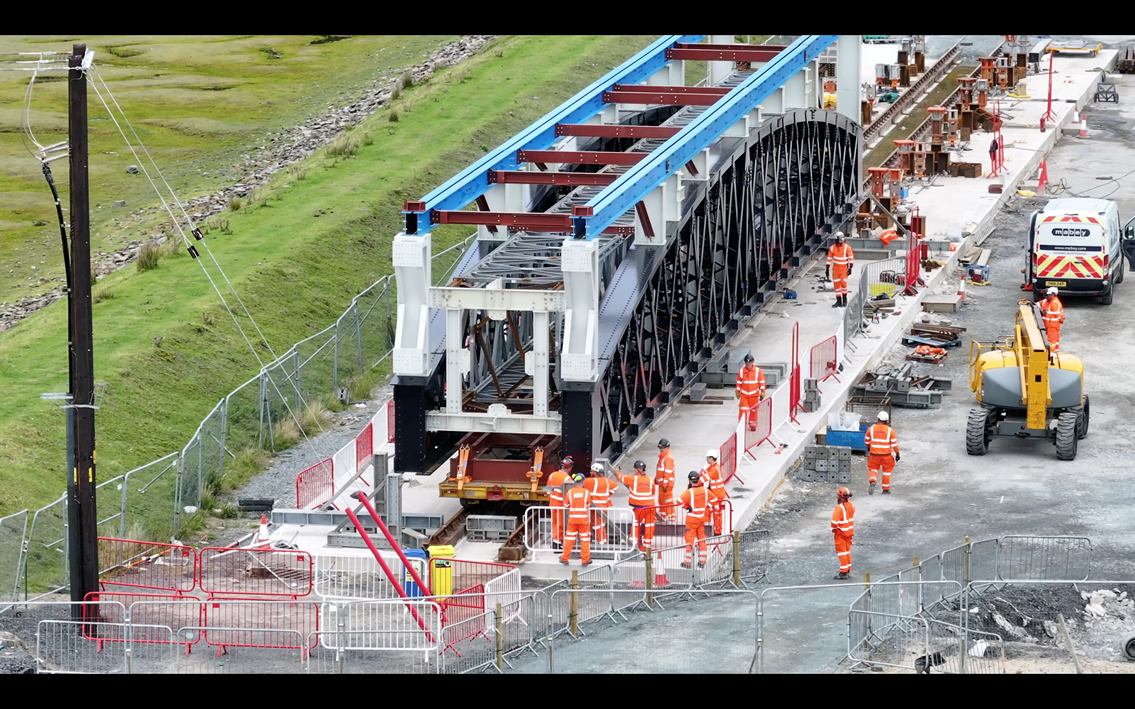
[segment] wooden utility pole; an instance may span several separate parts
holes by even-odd
[[[69,426],[68,514],[69,524],[70,586],[72,601],[83,601],[89,593],[98,591],[98,555],[95,462],[95,442],[92,311],[88,171],[88,121],[86,76],[82,65],[86,52],[86,45],[75,44],[68,65],[68,104],[71,258],[72,281],[69,297],[70,319],[69,345],[70,377]],[[81,609],[73,605],[73,617],[81,620]]]

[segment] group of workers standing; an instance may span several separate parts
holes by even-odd
[[[727,496],[716,449],[707,451],[706,464],[701,471],[689,471],[687,489],[675,498],[675,466],[668,439],[658,441],[659,456],[654,477],[648,476],[646,463],[640,459],[634,463],[633,472],[623,473],[620,467],[615,468],[614,479],[607,477],[603,464],[595,463],[587,473],[571,472],[575,461],[569,456],[564,458],[559,469],[548,477],[554,548],[562,549],[560,562],[568,565],[576,540],[580,541],[580,559],[584,566],[591,564],[591,540],[603,545],[608,539],[607,518],[603,510],[613,507],[613,497],[620,483],[627,488],[634,521],[631,527],[631,543],[644,554],[652,548],[656,521],[677,523],[679,507],[685,510],[685,532],[686,552],[682,567],[691,569],[694,543],[698,548],[698,568],[704,567],[707,559],[706,525],[712,521],[715,536],[723,534],[724,510]],[[574,484],[564,492],[566,483]]]

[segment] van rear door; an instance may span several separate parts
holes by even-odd
[[[1036,286],[1044,287],[1055,286],[1059,288],[1099,290],[1109,270],[1109,258],[1105,245],[1103,224],[1097,215],[1066,215],[1041,215],[1038,220],[1034,245],[1033,267],[1036,279]]]

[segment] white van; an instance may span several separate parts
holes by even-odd
[[[1051,199],[1043,208],[1032,215],[1029,236],[1028,282],[1032,285],[1034,299],[1040,301],[1049,287],[1057,287],[1061,298],[1068,296],[1099,296],[1103,304],[1112,304],[1115,286],[1123,281],[1125,269],[1123,254],[1128,241],[1121,232],[1118,205],[1112,200],[1080,198]]]

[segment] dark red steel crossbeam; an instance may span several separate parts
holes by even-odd
[[[615,84],[610,91],[619,92],[656,93],[697,94],[716,95],[721,96],[730,92],[731,88],[721,87],[670,86],[629,85],[619,84]]]
[[[517,163],[554,163],[608,165],[633,165],[648,157],[648,153],[623,152],[567,151],[545,150],[517,150]]]
[[[714,93],[673,93],[662,91],[604,91],[602,95],[602,101],[607,104],[673,105],[686,106],[711,106],[722,98],[724,94]]]
[[[771,61],[787,47],[780,46],[766,46],[715,44],[692,44],[676,43],[673,48],[665,50],[666,60],[721,61],[765,63]]]
[[[555,135],[559,137],[566,136],[589,137],[646,139],[656,138],[668,139],[680,132],[681,128],[665,126],[600,125],[596,124],[557,124],[555,128]]]
[[[561,232],[568,233],[572,231],[571,214],[529,213],[525,212],[519,213],[458,210],[431,210],[430,221],[435,224],[451,224],[493,226],[503,226],[517,230],[540,232]],[[613,226],[601,232],[605,234],[634,235],[634,226]]]
[[[551,172],[506,171],[489,170],[488,175],[488,183],[493,184],[519,184],[573,186],[606,186],[611,184],[619,178],[620,174],[608,173]]]

